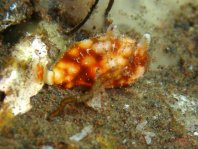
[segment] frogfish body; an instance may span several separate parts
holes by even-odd
[[[128,37],[122,36],[114,36],[116,35],[106,33],[106,34],[88,39],[78,42],[73,45],[66,51],[55,65],[52,70],[45,72],[44,79],[47,84],[56,85],[60,86],[66,89],[71,88],[75,86],[82,86],[91,87],[95,83],[96,79],[99,79],[105,88],[109,88],[125,86],[132,84],[136,80],[143,75],[147,67],[148,63],[148,51],[150,40],[150,35],[145,33],[139,43],[132,39]]]

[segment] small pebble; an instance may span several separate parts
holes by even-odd
[[[43,146],[42,145],[41,149],[55,149],[51,146],[47,145]]]
[[[196,136],[198,136],[198,132],[196,132],[192,133]]]
[[[93,131],[93,126],[89,125],[85,127],[81,130],[81,132],[74,135],[69,138],[69,139],[73,141],[77,141],[77,142],[83,139],[84,138]]]
[[[148,145],[152,143],[152,137],[156,136],[155,135],[155,133],[151,132],[144,132],[145,136],[145,140]]]
[[[123,108],[123,109],[127,111],[129,109],[129,105],[127,104],[125,104]]]
[[[145,120],[143,122],[138,124],[136,127],[136,129],[140,131],[144,129],[144,128],[148,122]]]

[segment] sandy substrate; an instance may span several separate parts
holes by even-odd
[[[198,145],[198,6],[198,0],[190,1],[180,0],[175,3],[170,0],[163,3],[159,1],[155,0],[143,4],[143,0],[127,6],[124,10],[117,0],[109,17],[114,20],[121,32],[135,38],[139,39],[143,33],[150,32],[152,36],[152,40],[149,53],[150,55],[150,65],[145,75],[134,84],[128,87],[109,89],[105,90],[105,95],[103,99],[104,105],[100,111],[96,111],[82,103],[67,104],[62,115],[47,121],[47,115],[57,107],[62,99],[70,96],[82,94],[82,91],[78,89],[64,90],[54,86],[49,86],[45,85],[41,91],[31,99],[32,110],[22,115],[17,116],[2,129],[0,136],[0,148],[41,148],[45,149],[58,148],[118,148],[196,148]],[[3,69],[3,65],[6,61],[5,57],[9,54],[6,47],[0,49],[0,56],[1,70]],[[134,14],[128,14],[127,10],[134,8]],[[133,23],[136,16],[137,22]],[[156,10],[151,13],[146,13],[151,11]],[[122,19],[116,19],[115,16]],[[141,11],[140,15],[137,11]],[[115,13],[120,13],[114,16]],[[62,42],[60,47],[63,47]],[[162,11],[160,15],[157,14]]]

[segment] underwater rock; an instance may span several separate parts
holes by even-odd
[[[43,87],[44,83],[41,81],[42,77],[42,71],[40,71],[40,65],[46,66],[48,62],[48,57],[47,46],[42,41],[40,37],[38,36],[27,36],[27,37],[21,40],[14,48],[11,57],[7,60],[7,64],[3,71],[0,72],[0,74],[2,77],[0,81],[0,91],[4,92],[6,96],[4,100],[3,106],[8,106],[8,109],[15,115],[21,114],[26,112],[31,108],[30,99],[33,96],[37,94],[39,90]],[[0,111],[0,115],[2,112],[5,108],[2,108]],[[37,75],[35,75],[35,72],[37,72]]]
[[[23,21],[29,18],[31,15],[33,11],[33,8],[31,3],[30,0],[1,0],[0,3],[0,31],[1,31],[12,25],[17,24],[18,24]]]
[[[39,0],[32,2],[34,3],[35,11],[39,13],[43,19],[50,19],[48,18],[55,20],[55,21],[60,20],[60,23],[72,25],[76,25],[77,24],[82,20],[83,20],[85,16],[86,16],[94,2],[94,0],[82,0],[84,1],[78,0],[58,0],[60,1],[52,0]]]

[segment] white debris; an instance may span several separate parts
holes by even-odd
[[[121,142],[124,144],[126,144],[128,141],[128,139],[125,139]]]
[[[147,120],[142,121],[144,122],[139,123],[136,127],[136,128],[138,131],[142,131],[147,124],[148,123]]]
[[[197,98],[194,98],[189,96],[173,93],[168,96],[173,97],[173,102],[169,102],[169,104],[172,109],[177,116],[176,115],[176,120],[183,125],[186,129],[187,130],[193,134],[195,133],[193,132],[197,132],[198,126],[198,118],[196,114],[198,111],[198,105]]]
[[[173,98],[177,99],[176,103],[173,105],[171,106],[177,109],[180,109],[182,112],[183,115],[186,111],[196,111],[197,109],[198,104],[197,104],[192,100],[186,96],[182,95],[172,94]]]
[[[12,61],[8,67],[6,68],[1,72],[0,72],[3,77],[0,81],[0,90],[4,92],[5,92],[6,96],[4,103],[6,103],[12,111],[14,115],[21,114],[26,112],[31,109],[30,98],[38,93],[39,90],[43,87],[44,83],[43,81],[39,81],[36,74],[36,69],[38,64],[42,66],[45,68],[48,62],[47,48],[46,46],[42,41],[40,37],[36,36],[32,37],[31,36],[22,40],[16,45],[11,57]]]
[[[130,105],[126,104],[125,104],[123,109],[127,111],[128,111]]]
[[[10,10],[11,11],[12,11],[17,8],[17,3],[15,2],[11,4],[9,8]]]
[[[195,70],[194,69],[193,65],[190,65],[188,69],[191,71]]]
[[[48,145],[45,145],[40,148],[42,149],[55,149],[53,147]]]
[[[148,145],[152,143],[152,137],[156,136],[155,135],[155,133],[151,132],[144,132],[145,136],[145,140]]]
[[[152,141],[150,136],[145,136],[145,140],[147,144],[151,144]]]
[[[194,132],[194,134],[193,132],[194,136],[198,136],[198,132]]]
[[[132,144],[135,145],[137,143],[134,141],[132,141]]]
[[[104,99],[107,97],[107,94],[106,94],[104,86],[100,85],[95,85],[92,89],[93,93],[93,97],[86,102],[87,106],[88,106],[99,112],[105,110],[106,107],[107,109],[108,102],[109,101]]]
[[[102,95],[101,94],[97,94],[99,95],[95,96],[91,99],[86,102],[87,105],[92,108],[98,111],[100,111],[102,107]]]
[[[156,136],[155,135],[155,133],[151,132],[145,130],[145,127],[147,124],[148,123],[147,120],[142,121],[144,122],[139,123],[136,127],[137,130],[141,132],[144,136],[145,140],[147,144],[151,144],[152,142],[152,137]]]
[[[74,135],[69,138],[69,139],[73,141],[77,141],[77,142],[83,139],[84,138],[93,131],[93,126],[91,125],[89,125],[85,127],[81,130],[81,132]]]

